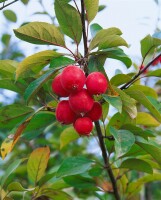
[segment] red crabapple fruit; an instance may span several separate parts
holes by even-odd
[[[94,102],[94,101],[92,97],[88,92],[86,89],[82,89],[81,91],[73,93],[70,94],[69,99],[69,104],[71,108],[75,113],[80,114],[84,114],[88,112],[92,109]]]
[[[82,90],[83,87],[85,83],[86,78],[84,73],[83,70],[76,66],[67,66],[63,71],[62,73],[61,80],[62,85],[66,91],[71,92],[76,92]]]
[[[75,121],[74,126],[75,130],[77,131],[79,135],[89,136],[89,135],[93,128],[93,124],[91,119],[87,117],[81,117],[83,118],[79,118]]]
[[[103,73],[99,72],[92,72],[92,73],[88,75],[86,81],[86,85],[88,90],[91,95],[97,95],[105,93],[108,87],[108,83],[106,78]]]
[[[58,121],[63,124],[70,124],[74,122],[77,118],[77,116],[71,109],[69,105],[69,101],[67,100],[63,100],[59,102],[56,109],[56,117],[57,121]]]
[[[65,97],[69,96],[69,92],[66,91],[63,87],[61,83],[61,74],[59,74],[56,76],[55,77],[52,82],[52,89],[54,93],[61,97]]]
[[[99,120],[102,114],[102,107],[100,103],[98,102],[94,102],[94,104],[91,110],[87,113],[86,113],[85,117],[89,117],[92,121],[96,121]]]

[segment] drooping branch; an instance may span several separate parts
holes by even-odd
[[[104,159],[105,169],[106,169],[111,181],[113,187],[115,199],[118,200],[120,200],[120,198],[117,186],[116,180],[115,178],[109,162],[109,158],[107,154],[106,148],[104,142],[102,133],[101,128],[98,120],[97,122],[96,120],[95,125],[96,129],[98,138],[99,140],[100,146],[102,153],[103,161]]]
[[[125,84],[119,89],[123,90],[126,89],[132,85],[133,83],[134,81],[135,83],[135,80],[149,68],[160,56],[161,58],[161,54],[158,55],[158,56],[151,61],[141,70],[128,82]]]
[[[0,7],[0,10],[2,10],[7,7],[17,2],[18,1],[20,0],[15,0],[7,4],[4,3],[6,2],[4,2],[2,7]]]

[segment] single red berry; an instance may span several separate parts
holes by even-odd
[[[79,114],[81,114],[79,113],[84,114],[88,112],[92,109],[94,102],[93,98],[92,97],[88,92],[86,89],[82,89],[81,91],[75,93],[71,93],[69,97],[69,104],[71,108],[75,113]]]
[[[81,117],[83,118],[79,118],[75,121],[74,126],[75,130],[77,131],[79,135],[89,136],[91,131],[92,131],[93,128],[93,124],[91,119],[87,117]]]
[[[61,80],[62,85],[66,91],[71,92],[76,92],[82,90],[83,87],[85,83],[86,78],[84,73],[83,70],[76,66],[67,66],[63,71],[62,73]]]
[[[56,76],[55,77],[52,82],[52,89],[54,93],[61,97],[65,97],[69,96],[70,93],[66,91],[63,87],[61,83],[61,74],[59,74]]]
[[[106,77],[100,72],[94,72],[90,74],[89,74],[86,80],[86,85],[88,90],[91,95],[96,95],[105,93],[108,87],[108,83]]]
[[[94,104],[91,110],[87,113],[86,113],[85,117],[89,117],[92,121],[96,121],[99,120],[102,114],[102,107],[100,103],[98,102],[94,102]]]
[[[69,101],[67,100],[62,100],[64,101],[60,101],[57,106],[56,111],[56,118],[60,123],[65,124],[70,124],[74,122],[77,118],[77,116],[71,109],[69,105]]]

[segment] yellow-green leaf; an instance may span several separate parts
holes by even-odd
[[[32,55],[26,58],[21,62],[19,64],[16,70],[16,80],[19,77],[25,77],[34,75],[40,71],[43,67],[50,63],[51,60],[55,57],[55,58],[61,56],[61,54],[57,52],[50,50],[46,50]]]
[[[64,130],[63,131],[61,134],[60,139],[60,149],[61,149],[65,146],[69,144],[71,142],[76,140],[80,137],[78,133],[77,133],[73,127],[69,127]]]
[[[87,14],[87,19],[89,23],[94,19],[98,11],[99,1],[100,0],[91,0],[93,1],[89,0],[85,0],[84,3],[85,3],[85,7]]]
[[[50,150],[49,147],[41,147],[43,148],[38,148],[33,151],[30,155],[27,165],[27,170],[29,178],[35,183],[37,183],[41,178],[44,174],[47,166],[50,154]]]
[[[49,45],[64,46],[65,46],[65,44],[63,36],[57,27],[52,24],[51,24],[44,22],[32,22],[25,25],[24,25],[17,29],[14,29],[14,32],[16,36],[20,39],[33,44]]]
[[[89,47],[89,50],[91,50],[95,48],[103,41],[104,41],[104,38],[110,36],[120,35],[123,33],[120,31],[121,30],[115,27],[110,27],[112,28],[104,29],[103,29],[98,32],[97,33],[93,39],[92,40]]]
[[[160,123],[152,116],[148,113],[140,112],[138,112],[136,119],[136,124],[147,126],[151,127],[155,127],[160,125]]]
[[[17,66],[18,64],[18,62],[11,60],[0,60],[0,75],[3,77],[8,77],[12,78],[10,77],[14,78],[14,74]]]

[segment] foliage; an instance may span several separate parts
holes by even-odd
[[[100,5],[98,0],[87,0],[75,1],[76,5],[66,0],[55,0],[54,7],[57,20],[59,25],[43,22],[30,22],[14,30],[15,37],[19,38],[24,45],[28,42],[36,46],[43,45],[52,45],[52,50],[47,46],[45,51],[38,52],[25,58],[20,50],[11,52],[12,56],[7,56],[7,51],[1,52],[0,69],[0,88],[16,92],[19,98],[12,105],[2,105],[0,109],[0,126],[1,156],[4,161],[0,162],[3,174],[0,180],[0,198],[4,200],[21,199],[47,199],[62,200],[95,198],[100,199],[137,199],[138,195],[145,183],[161,180],[161,148],[159,144],[161,113],[160,91],[157,87],[161,73],[160,69],[153,70],[153,63],[160,58],[159,49],[161,45],[161,37],[148,35],[140,41],[143,69],[138,65],[134,72],[116,74],[109,80],[106,70],[106,60],[111,58],[120,61],[120,65],[124,64],[129,70],[136,66],[122,48],[129,46],[122,36],[121,30],[115,27],[103,28],[98,24],[92,22],[99,11],[103,10],[106,6]],[[93,97],[103,105],[103,114],[101,119],[95,124],[95,128],[90,137],[80,137],[71,126],[62,125],[57,122],[55,116],[55,109],[59,99],[51,90],[51,82],[60,70],[70,64],[78,65],[87,73],[94,71],[99,71],[105,74],[108,80],[109,88],[106,94]],[[16,14],[7,8],[3,13],[7,20],[13,23],[17,20]],[[1,39],[5,49],[9,48],[11,35],[5,32]],[[155,77],[155,83],[153,89],[138,79]],[[76,49],[69,47],[66,42],[67,38],[75,45]],[[101,148],[103,158],[99,153],[93,153],[92,149]],[[117,112],[111,116],[109,112],[109,107],[113,107]],[[84,53],[80,51],[83,39]],[[50,16],[45,10],[43,14]],[[22,3],[26,4],[29,2],[23,0]],[[144,73],[148,68],[148,73]],[[157,63],[156,67],[161,65]]]

